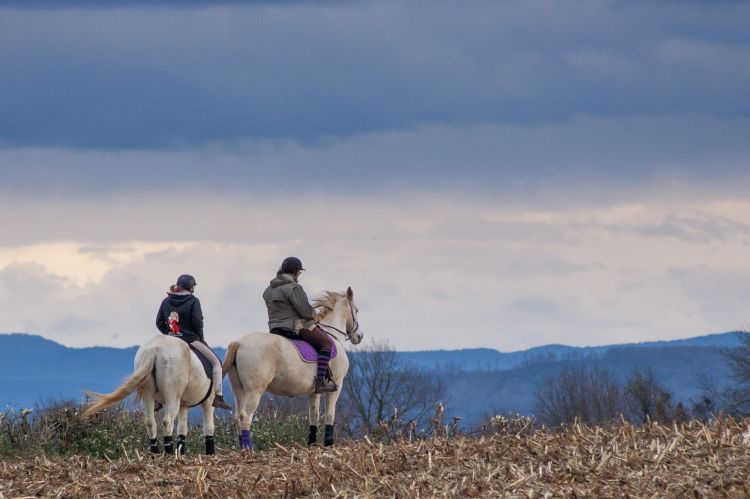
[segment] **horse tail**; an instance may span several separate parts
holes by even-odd
[[[238,341],[234,341],[229,344],[227,349],[224,361],[222,368],[223,372],[223,375],[226,375],[229,371],[231,367],[235,364],[236,356],[237,351],[240,345]]]
[[[156,359],[157,347],[152,347],[145,350],[141,359],[140,364],[132,375],[127,378],[115,391],[108,394],[103,394],[92,392],[86,393],[95,400],[95,403],[87,408],[84,413],[84,417],[88,417],[125,399],[135,390],[142,391],[143,386],[149,379],[152,375]]]

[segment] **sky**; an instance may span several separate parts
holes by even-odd
[[[300,280],[310,296],[352,286],[366,338],[386,340],[401,351],[486,347],[508,352],[545,344],[597,345],[681,338],[750,327],[750,197],[750,4],[738,1],[376,1],[188,1],[0,0],[0,332],[35,333],[73,347],[139,345],[155,334],[154,317],[168,287],[181,273],[193,273],[206,318],[206,339],[219,347],[246,333],[267,328],[262,293],[285,256],[299,256],[307,270]]]

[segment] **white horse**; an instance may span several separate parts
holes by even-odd
[[[310,432],[308,436],[308,445],[315,443],[320,416],[319,411],[320,394],[314,394],[314,382],[317,368],[316,364],[302,361],[291,341],[284,337],[266,332],[254,332],[246,335],[229,345],[223,367],[224,373],[228,373],[235,401],[236,413],[235,418],[240,436],[240,449],[251,450],[253,445],[250,430],[253,415],[265,390],[275,394],[291,396],[307,394],[309,398],[309,416]],[[336,344],[337,354],[330,362],[331,375],[338,387],[338,391],[326,393],[325,430],[324,445],[332,445],[334,441],[335,406],[341,392],[344,379],[350,364],[343,343],[347,338],[354,344],[359,344],[364,336],[357,321],[357,308],[354,304],[352,291],[349,287],[345,293],[326,292],[312,303],[320,312],[316,318],[318,325],[332,337]]]
[[[178,338],[164,335],[160,335],[153,338],[139,348],[134,359],[134,373],[126,379],[118,389],[108,394],[89,393],[95,402],[86,409],[84,415],[89,416],[123,400],[135,391],[142,403],[150,444],[150,450],[155,453],[159,452],[155,414],[155,400],[163,404],[163,414],[162,425],[165,454],[172,454],[175,450],[173,439],[175,417],[179,416],[177,429],[178,433],[176,449],[181,453],[185,453],[185,440],[188,428],[188,412],[190,407],[200,404],[203,410],[203,425],[207,454],[214,454],[214,409],[212,405],[214,396],[211,381],[207,376],[199,359],[191,350],[186,342]]]

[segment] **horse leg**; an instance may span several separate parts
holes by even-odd
[[[159,453],[159,447],[157,437],[157,424],[155,419],[154,406],[154,397],[149,393],[143,395],[142,404],[147,432],[149,438],[150,450],[153,453]]]
[[[206,401],[202,404],[203,414],[203,431],[205,439],[205,447],[207,456],[215,454],[214,431],[215,431],[214,418],[214,409],[211,402]]]
[[[162,423],[164,447],[164,454],[174,454],[173,436],[175,419],[179,410],[179,400],[175,399],[166,401]]]
[[[186,437],[188,430],[188,417],[189,407],[179,407],[178,417],[177,432],[178,434],[176,444],[176,448],[178,452],[182,455],[184,455],[186,451]]]
[[[319,411],[320,395],[318,394],[309,394],[309,423],[308,446],[316,444],[317,440],[317,434],[320,417]]]
[[[244,404],[241,406],[238,405],[238,416],[240,431],[240,436],[239,441],[241,450],[253,450],[253,445],[251,433],[251,425],[253,416],[258,406],[262,394],[264,390],[255,390],[245,394]]]
[[[332,446],[334,442],[334,432],[335,410],[336,404],[341,392],[342,386],[341,381],[338,384],[338,390],[334,392],[330,392],[326,393],[325,427],[324,440],[324,446]]]

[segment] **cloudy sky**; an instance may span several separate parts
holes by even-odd
[[[736,1],[364,1],[234,1],[0,0],[0,331],[37,333],[71,346],[139,344],[155,333],[154,315],[168,285],[183,271],[197,276],[209,343],[222,346],[244,333],[265,328],[266,312],[260,295],[285,255],[299,255],[308,270],[302,281],[310,295],[353,286],[366,336],[386,339],[401,350],[486,347],[507,351],[550,343],[589,345],[677,338],[750,327],[750,4]]]

